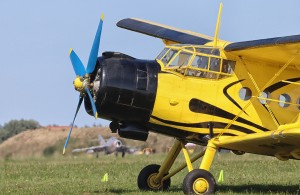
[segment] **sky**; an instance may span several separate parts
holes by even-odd
[[[149,1],[133,0],[111,0],[107,1],[101,0],[53,0],[49,1],[27,0],[0,0],[0,81],[1,85],[0,106],[0,126],[13,119],[32,119],[37,121],[42,125],[69,125],[73,118],[78,99],[78,93],[74,89],[72,83],[75,77],[68,54],[70,48],[73,48],[80,57],[84,64],[86,64],[99,20],[103,12],[105,16],[100,46],[99,57],[103,51],[118,51],[142,59],[154,59],[164,46],[162,40],[119,28],[115,25],[119,20],[132,17],[144,19],[175,27],[213,36],[220,0],[153,0]],[[265,0],[223,0],[223,10],[220,33],[220,38],[232,42],[243,41],[300,34],[299,12],[300,4],[298,0],[281,1]],[[96,120],[87,114],[82,106],[75,123],[77,126],[108,125],[109,121],[100,119]]]

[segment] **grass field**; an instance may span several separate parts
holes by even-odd
[[[9,160],[0,160],[0,190],[1,194],[182,194],[181,185],[187,170],[185,169],[173,177],[169,191],[156,193],[154,192],[139,192],[136,182],[138,173],[144,166],[154,163],[159,164],[162,162],[165,155],[159,154],[147,156],[128,155],[124,158],[112,156],[101,156],[97,159],[92,156],[83,155],[79,156],[59,156],[50,158]],[[218,154],[215,159],[211,171],[217,181],[221,170],[224,172],[224,182],[219,183],[217,194],[299,194],[300,186],[299,177],[300,162],[291,160],[283,162],[270,157],[265,157],[247,154],[242,156],[236,156],[232,154]],[[108,182],[101,182],[101,179],[105,173],[108,173]],[[178,165],[184,161],[181,153],[175,165]],[[194,167],[198,166],[199,161],[195,161]]]

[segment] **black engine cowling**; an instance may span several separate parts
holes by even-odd
[[[91,83],[95,84],[93,86],[95,97],[95,102],[99,116],[102,118],[123,123],[133,123],[142,128],[146,122],[148,122],[154,106],[157,88],[157,78],[160,67],[158,63],[154,60],[140,60],[124,54],[115,52],[104,52],[102,56],[98,58],[97,64],[95,70],[91,76]],[[93,114],[90,104],[89,99],[85,97],[85,107],[87,112],[91,115]],[[141,131],[145,132],[146,128]],[[134,132],[137,132],[135,127]]]

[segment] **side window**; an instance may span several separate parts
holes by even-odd
[[[208,65],[208,57],[204,56],[195,56],[195,57],[192,63],[192,66],[196,68],[207,69]]]
[[[194,68],[198,68],[207,70],[208,68],[208,64],[209,58],[205,56],[202,56],[196,55],[191,65]],[[190,76],[194,76],[204,78],[206,77],[207,73],[206,71],[198,70],[194,70],[190,69],[187,71],[187,75]]]
[[[212,57],[211,56],[210,61],[209,71],[220,72],[220,60],[221,59]],[[215,73],[211,72],[207,74],[207,78],[214,79],[218,78],[218,73]]]
[[[271,101],[266,100],[270,98],[271,93],[267,91],[265,91],[261,92],[261,93],[259,101],[262,103],[260,104],[265,104],[270,102]]]
[[[233,73],[235,66],[236,61],[235,63],[235,61],[227,60],[223,59],[222,68],[222,72],[224,73],[233,74]]]
[[[245,101],[249,100],[252,96],[252,92],[251,89],[247,88],[248,87],[244,87],[239,90],[239,95],[241,99]]]
[[[161,61],[166,65],[172,58],[177,51],[173,50],[169,50],[167,54],[163,57]]]
[[[287,94],[281,94],[279,97],[279,102],[280,100],[279,105],[280,107],[284,108],[290,106],[291,101],[291,97]]]
[[[178,54],[174,59],[175,60],[172,60],[168,67],[172,67],[176,66],[180,67],[183,66],[187,66],[189,61],[191,57],[191,54],[184,52],[182,52]]]
[[[220,72],[220,59],[218,58],[211,57],[210,60],[210,66],[209,70],[213,71]]]

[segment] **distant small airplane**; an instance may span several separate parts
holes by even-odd
[[[104,139],[100,134],[98,137],[98,138],[100,145],[96,146],[92,146],[87,148],[81,148],[73,149],[72,152],[73,153],[85,152],[89,154],[97,152],[95,153],[97,153],[96,157],[98,158],[98,153],[104,151],[105,154],[110,154],[115,153],[116,155],[117,156],[120,151],[122,153],[122,157],[124,157],[126,152],[128,153],[132,153],[132,149],[129,148],[124,145],[120,140],[115,137],[110,137],[106,142]]]

